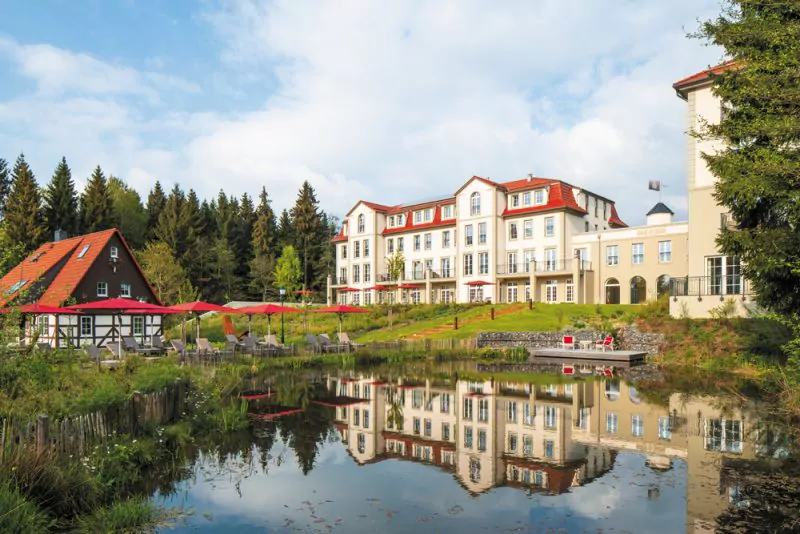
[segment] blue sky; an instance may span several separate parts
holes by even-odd
[[[360,197],[384,203],[402,203],[453,191],[474,173],[505,181],[532,174],[563,179],[617,200],[622,218],[637,224],[657,198],[645,191],[648,179],[661,179],[670,186],[665,198],[681,215],[685,209],[685,104],[674,96],[670,83],[720,60],[721,52],[686,38],[685,33],[720,9],[716,0],[680,0],[658,3],[642,0],[523,0],[489,4],[475,0],[379,3],[361,0],[331,2],[234,0],[174,1],[138,0],[45,1],[6,4],[0,32],[0,156],[12,161],[23,150],[41,182],[48,180],[60,156],[66,156],[80,187],[97,163],[146,194],[158,178],[167,189],[177,182],[207,197],[222,189],[236,196],[266,186],[278,209],[291,204],[303,179],[315,186],[324,209],[341,215]]]

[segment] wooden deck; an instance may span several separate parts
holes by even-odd
[[[628,367],[644,363],[646,358],[646,352],[617,350],[613,351],[577,350],[554,348],[543,348],[541,349],[529,349],[531,363],[572,363],[584,365],[609,365],[617,367]]]

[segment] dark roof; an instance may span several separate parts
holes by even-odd
[[[655,214],[667,214],[674,215],[674,212],[667,206],[663,202],[658,202],[647,214],[647,216]]]

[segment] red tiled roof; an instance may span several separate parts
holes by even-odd
[[[626,228],[629,226],[621,220],[618,215],[616,207],[612,202],[611,209],[611,215],[608,221],[609,225],[613,228]]]
[[[517,191],[529,189],[533,189],[543,187],[559,181],[551,179],[534,177],[504,182],[501,185],[508,191]]]
[[[456,223],[456,219],[454,218],[446,220],[442,220],[442,205],[437,205],[434,209],[432,220],[430,222],[417,224],[413,224],[413,216],[407,216],[405,220],[405,225],[401,227],[385,228],[382,235],[387,235],[421,230],[438,227],[454,226]]]
[[[346,214],[348,217],[358,206],[362,204],[375,211],[382,212],[386,212],[393,207],[371,202],[365,201],[360,199]]]
[[[577,204],[572,188],[569,184],[555,180],[544,180],[538,187],[549,184],[550,188],[548,196],[548,202],[543,205],[536,205],[517,208],[513,209],[509,208],[505,209],[502,215],[506,217],[553,210],[564,209],[568,209],[581,214],[587,214],[586,210]],[[514,187],[521,189],[520,185],[514,185]],[[512,184],[517,184],[517,182],[509,182]],[[544,179],[533,179],[536,180],[542,180]]]
[[[569,491],[577,469],[575,466],[559,466],[508,456],[504,458],[506,463],[520,468],[546,472],[547,478],[547,486],[541,490],[554,494],[562,494]],[[530,489],[534,487],[517,482],[506,480],[505,483],[510,486],[523,486]]]
[[[717,75],[732,69],[739,68],[740,64],[737,60],[729,60],[717,65],[704,70],[682,79],[674,83],[673,87],[682,95],[682,88],[705,81],[713,75]]]
[[[343,230],[341,230],[340,233],[332,238],[332,242],[339,242],[346,241],[348,240],[348,236],[343,233]]]
[[[24,287],[28,287],[45,275],[63,261],[62,266],[37,302],[42,305],[53,306],[61,306],[73,293],[86,274],[102,252],[109,240],[116,234],[132,259],[137,269],[142,272],[141,268],[125,240],[116,228],[54,242],[45,243],[0,279],[0,300],[4,305],[18,296],[18,291],[11,295],[4,294],[8,288],[21,279],[30,280]],[[161,304],[149,281],[142,275],[157,304]],[[90,245],[82,259],[77,257],[86,245]],[[38,253],[42,253],[35,262],[30,262]]]

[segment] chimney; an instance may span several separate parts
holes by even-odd
[[[54,236],[54,242],[58,242],[64,240],[68,238],[68,235],[66,231],[59,228],[55,231]]]
[[[533,174],[529,173],[528,176],[527,180],[528,182],[532,181],[533,177]]]

